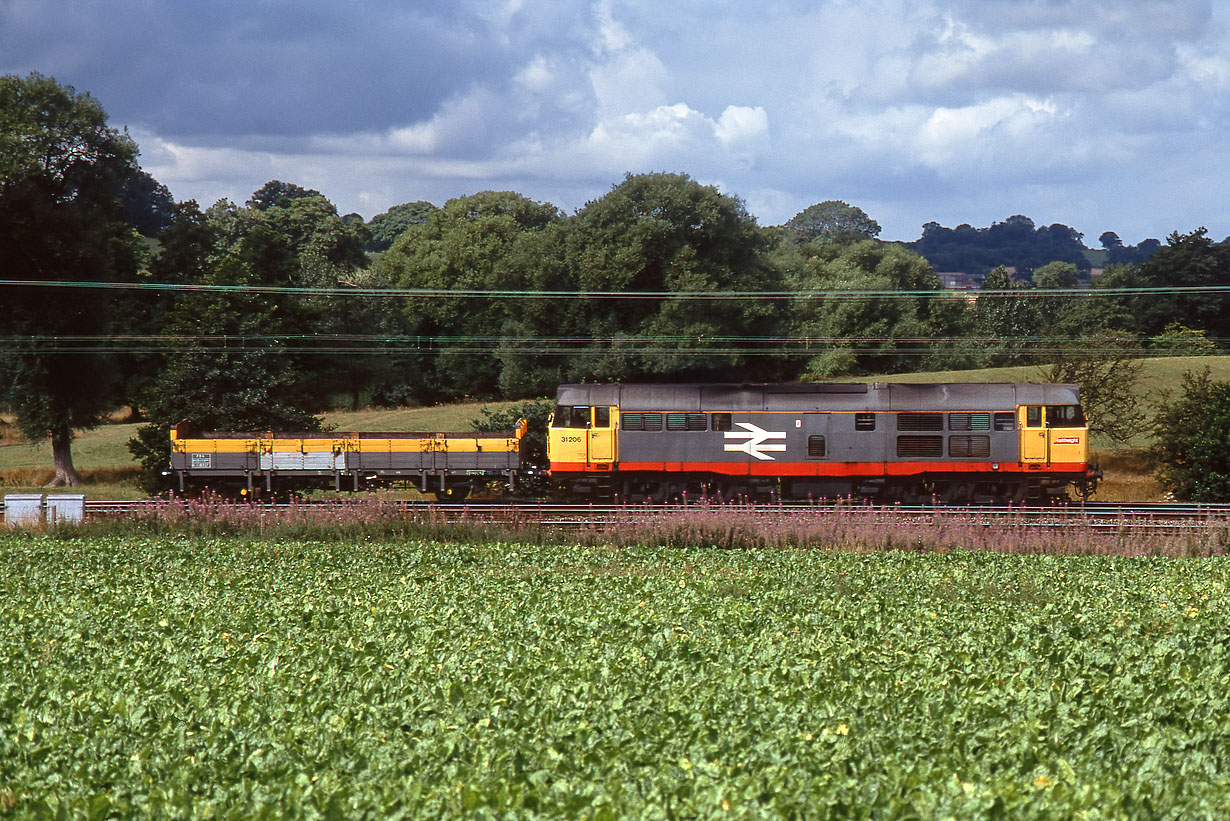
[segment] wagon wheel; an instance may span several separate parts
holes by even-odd
[[[469,496],[471,489],[470,485],[461,485],[457,486],[451,486],[442,490],[433,491],[438,501],[445,502],[460,502],[464,500]]]

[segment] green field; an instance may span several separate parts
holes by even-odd
[[[891,552],[859,555],[818,550],[742,550],[483,545],[123,538],[74,539],[8,534],[0,543],[0,816],[180,816],[328,815],[616,818],[733,817],[1221,817],[1230,803],[1228,566],[1219,559],[1131,559]]]

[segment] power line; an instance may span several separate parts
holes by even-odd
[[[484,299],[565,300],[795,300],[820,298],[837,300],[945,298],[969,299],[976,297],[1051,298],[1133,297],[1144,296],[1205,296],[1230,294],[1230,285],[1188,286],[1113,287],[1080,289],[1044,288],[996,289],[974,291],[934,290],[905,290],[807,289],[783,291],[719,290],[691,291],[618,291],[415,288],[379,288],[354,286],[308,287],[263,284],[239,285],[134,282],[103,282],[0,279],[0,287],[19,287],[65,289],[151,291],[174,293],[195,293],[287,295],[306,297],[357,297],[423,299],[466,298]]]
[[[125,335],[57,335],[0,337],[0,349],[16,355],[97,354],[170,354],[194,351],[216,355],[271,354],[303,356],[320,355],[381,355],[426,356],[440,354],[543,356],[738,357],[807,357],[837,350],[859,355],[916,356],[992,351],[1067,358],[1110,355],[1157,356],[1190,353],[1182,348],[1154,347],[1129,338],[1081,339],[1053,336],[979,337],[847,337],[717,336],[658,335],[643,337],[508,336],[490,335],[426,336],[387,336],[375,334],[321,334],[183,335],[129,334]],[[1216,344],[1228,341],[1219,338],[1208,340]]]

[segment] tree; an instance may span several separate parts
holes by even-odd
[[[1197,356],[1216,355],[1218,351],[1217,346],[1208,336],[1205,331],[1189,328],[1178,322],[1171,322],[1161,333],[1151,339],[1151,348],[1155,354],[1166,356]]]
[[[1122,239],[1113,231],[1106,231],[1099,236],[1099,242],[1103,249],[1109,251],[1113,249],[1123,247]]]
[[[418,201],[395,206],[373,218],[367,225],[372,238],[364,249],[370,252],[382,252],[388,250],[394,241],[409,228],[427,221],[431,214],[438,209],[434,204],[423,201]]]
[[[1044,381],[1063,383],[1074,383],[1080,386],[1081,403],[1091,432],[1123,445],[1140,433],[1145,418],[1140,406],[1138,384],[1143,362],[1132,355],[1136,347],[1135,339],[1108,332],[1070,342],[1057,362],[1041,370]]]
[[[277,180],[271,180],[255,192],[246,205],[258,211],[263,211],[276,207],[287,207],[297,199],[322,198],[321,192],[312,189],[308,189],[298,185]]]
[[[144,237],[155,237],[163,230],[169,227],[174,217],[174,201],[168,189],[143,170],[138,169],[135,174],[126,176],[116,194],[123,208],[125,219]]]
[[[548,203],[538,203],[514,192],[488,191],[447,201],[441,209],[431,212],[426,221],[407,229],[379,259],[379,272],[390,282],[400,287],[451,291],[524,290],[527,285],[525,268],[510,263],[516,248],[563,217],[558,208]],[[426,393],[419,399],[454,398],[463,396],[494,397],[500,393],[500,361],[492,355],[494,343],[509,331],[511,299],[463,296],[410,300],[405,308],[409,332],[422,336],[450,339],[420,358],[427,379],[438,391],[434,396]]]
[[[1072,289],[1078,285],[1079,272],[1076,266],[1070,263],[1058,261],[1054,261],[1035,269],[1032,278],[1034,286],[1041,289]]]
[[[171,427],[183,421],[198,430],[318,430],[322,422],[306,409],[318,400],[317,383],[280,338],[287,333],[300,333],[307,327],[304,310],[295,294],[264,295],[241,289],[180,291],[166,310],[163,332],[172,351],[160,365],[158,379],[148,384],[142,398],[149,421],[128,446],[147,471],[143,482],[149,491],[163,490],[160,474],[169,462]],[[300,266],[290,240],[257,223],[236,243],[228,234],[237,213],[227,203],[202,214],[194,203],[182,205],[174,227],[163,233],[161,250],[151,265],[173,281],[220,286],[284,285],[293,281]]]
[[[877,238],[881,230],[881,226],[861,209],[841,201],[831,200],[812,205],[797,214],[784,224],[798,242],[805,243],[819,240],[843,242]]]
[[[0,332],[9,340],[0,356],[0,392],[17,414],[19,431],[31,441],[51,440],[56,485],[78,485],[81,479],[72,463],[71,440],[75,429],[95,427],[114,402],[114,359],[106,354],[54,342],[54,337],[104,335],[112,329],[113,298],[85,285],[133,278],[138,266],[137,236],[126,221],[116,194],[138,173],[136,144],[125,134],[109,126],[104,109],[95,98],[36,73],[23,78],[10,75],[0,78],[0,226],[0,268],[8,278],[30,282],[29,286],[6,287],[0,316]],[[50,290],[38,284],[47,281],[77,281],[84,287]]]
[[[1038,352],[1034,340],[1043,322],[1041,307],[1038,299],[1025,296],[1029,288],[1013,282],[1006,268],[998,267],[988,274],[982,285],[983,291],[1007,291],[1008,293],[980,294],[971,311],[971,332],[981,346],[981,358],[984,368],[1028,363],[1036,360]]]
[[[1224,502],[1230,499],[1230,382],[1215,382],[1207,368],[1200,372],[1183,374],[1182,395],[1175,397],[1169,394],[1164,396],[1153,424],[1155,443],[1148,451],[1160,483],[1181,501]]]
[[[964,224],[949,230],[932,221],[924,225],[922,238],[908,246],[928,260],[937,271],[964,272],[973,276],[981,276],[1000,266],[1015,268],[1017,273],[1026,276],[1036,268],[1055,261],[1071,263],[1085,276],[1091,268],[1080,232],[1061,224],[1039,227],[1027,216],[1015,215],[985,228],[975,228]]]
[[[787,335],[794,339],[813,340],[816,352],[800,363],[806,378],[823,379],[858,373],[889,373],[916,369],[921,361],[936,363],[939,358],[948,358],[947,341],[956,334],[961,318],[961,303],[940,294],[940,283],[926,260],[898,244],[865,240],[855,243],[806,246],[776,255],[775,262],[783,269],[787,288],[798,291],[838,292],[832,295],[801,296],[791,305]],[[857,297],[858,291],[898,291],[901,295]]]
[[[1139,265],[1141,284],[1147,287],[1190,288],[1230,285],[1230,245],[1212,242],[1205,229],[1201,228],[1188,234],[1172,233],[1167,239],[1167,245],[1157,250],[1148,261]],[[1132,308],[1138,332],[1147,336],[1160,334],[1169,323],[1180,320],[1190,328],[1206,331],[1212,339],[1223,339],[1230,336],[1230,299],[1223,294],[1181,293],[1153,294],[1135,299]]]
[[[604,196],[585,205],[555,233],[547,232],[542,239],[558,243],[544,258],[562,258],[566,264],[535,267],[541,276],[556,277],[552,285],[588,292],[651,292],[665,295],[637,300],[576,300],[553,315],[531,305],[537,332],[593,337],[594,343],[566,364],[564,371],[576,379],[731,379],[754,361],[767,378],[776,362],[768,357],[753,359],[743,353],[716,353],[723,337],[760,337],[775,329],[776,312],[770,303],[746,296],[723,299],[698,299],[672,295],[684,292],[777,290],[777,273],[766,261],[767,238],[742,201],[678,173],[630,174]]]

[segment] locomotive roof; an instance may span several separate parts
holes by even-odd
[[[877,410],[882,411],[1011,409],[1024,404],[1079,404],[1079,388],[1076,384],[1053,383],[874,383],[761,383],[645,384],[602,383],[560,385],[557,394],[557,403],[563,405],[616,405],[629,410],[666,411],[751,410]]]

